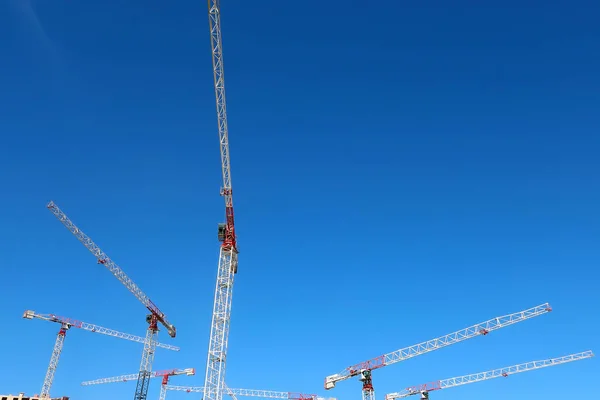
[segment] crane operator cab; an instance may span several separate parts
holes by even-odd
[[[221,243],[222,242],[225,240],[226,228],[226,224],[224,223],[219,223],[218,226],[218,239]]]
[[[371,376],[371,371],[366,369],[362,369],[360,372],[359,380],[363,382],[370,380]]]

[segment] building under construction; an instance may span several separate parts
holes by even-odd
[[[0,395],[0,400],[41,400],[41,398],[37,394],[31,397],[27,396],[22,392],[17,395],[11,395],[13,394],[5,395]],[[57,398],[53,398],[49,400],[69,400],[69,397],[59,397]]]

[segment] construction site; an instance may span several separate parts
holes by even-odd
[[[224,221],[215,221],[215,250],[218,254],[212,311],[209,337],[178,330],[178,317],[193,315],[201,326],[209,321],[209,316],[196,314],[182,299],[182,308],[189,307],[186,313],[167,309],[129,275],[126,262],[110,257],[111,249],[99,244],[107,240],[94,233],[95,227],[86,216],[95,212],[83,205],[70,209],[65,204],[74,204],[75,200],[58,198],[44,199],[48,217],[55,217],[56,235],[70,236],[73,246],[45,250],[45,258],[62,258],[82,245],[88,252],[88,267],[101,271],[103,275],[91,279],[110,279],[116,293],[124,287],[129,291],[130,303],[135,303],[139,311],[136,315],[122,316],[145,328],[145,335],[135,335],[108,327],[93,317],[98,312],[90,309],[90,318],[84,315],[60,316],[47,309],[43,297],[38,294],[22,301],[25,306],[21,317],[25,324],[36,324],[34,333],[41,338],[52,330],[54,344],[45,354],[29,361],[46,369],[45,376],[28,376],[27,380],[40,387],[38,393],[0,394],[0,400],[67,400],[75,397],[66,389],[58,393],[53,384],[61,380],[62,388],[83,386],[91,394],[98,387],[126,386],[136,400],[150,400],[155,392],[160,400],[186,393],[189,399],[220,400],[227,396],[235,400],[243,397],[288,400],[368,400],[384,399],[391,400],[406,398],[443,400],[447,389],[468,386],[460,392],[464,398],[485,398],[487,381],[500,382],[508,388],[515,381],[506,378],[526,373],[521,382],[527,382],[526,376],[541,376],[549,370],[569,370],[575,374],[588,368],[594,355],[591,349],[574,346],[570,352],[552,351],[556,343],[548,343],[546,357],[528,359],[508,348],[499,350],[515,361],[511,364],[499,363],[488,357],[486,364],[490,368],[449,376],[439,376],[436,381],[425,377],[423,382],[405,382],[402,374],[393,380],[396,391],[378,391],[379,382],[391,379],[380,370],[401,370],[400,366],[391,365],[407,362],[408,369],[415,358],[427,360],[431,353],[448,348],[463,349],[472,344],[483,356],[488,338],[514,330],[513,339],[539,329],[538,320],[555,318],[554,314],[561,314],[561,303],[550,304],[545,297],[530,302],[530,296],[519,297],[517,292],[501,313],[482,314],[481,320],[470,320],[458,309],[439,309],[431,314],[445,314],[443,319],[427,319],[428,329],[436,334],[407,343],[400,337],[392,348],[374,332],[385,329],[388,315],[395,315],[397,309],[378,314],[380,328],[374,328],[365,321],[362,330],[358,326],[364,310],[346,314],[344,318],[354,319],[357,324],[356,346],[373,334],[368,349],[381,348],[372,357],[348,366],[341,362],[338,369],[324,375],[311,388],[295,387],[282,391],[280,385],[270,380],[268,371],[264,371],[264,380],[249,388],[240,388],[236,382],[226,379],[233,303],[249,301],[245,298],[234,300],[234,282],[241,278],[235,287],[246,285],[243,277],[251,267],[246,268],[243,257],[239,252],[233,196],[232,172],[225,88],[223,36],[227,37],[227,29],[222,30],[220,0],[209,0],[207,9],[216,111],[215,145],[217,138],[220,151],[222,187],[213,191],[223,199]],[[78,346],[99,335],[138,343],[140,357],[131,364],[140,368],[124,374],[126,367],[114,365],[115,376],[90,376],[90,380],[73,382],[62,370],[62,352],[76,354],[76,349],[70,346],[70,336],[77,336]],[[175,365],[170,369],[156,369],[157,360],[189,351],[183,346],[179,348],[178,337],[188,334],[208,345],[204,365]],[[310,321],[298,321],[299,327],[311,335],[319,335],[318,327],[313,327]],[[177,274],[171,274],[172,264],[158,280],[177,279]],[[315,295],[310,288],[298,288],[298,296]],[[335,392],[339,384],[353,386],[341,395]],[[428,296],[426,291],[413,295],[415,303]],[[344,358],[353,359],[353,349],[344,349]],[[92,362],[80,366],[94,374]],[[423,281],[408,283],[416,288],[430,278],[425,277]],[[486,297],[476,299],[485,309]],[[79,298],[81,293],[74,293],[75,301],[88,301]],[[561,388],[561,382],[553,382],[556,389]],[[336,313],[334,306],[325,313]],[[70,358],[64,363],[74,363],[76,359]],[[12,315],[5,318],[12,320],[20,316]],[[189,298],[173,292],[174,297]],[[246,297],[251,292],[241,289]],[[342,384],[349,379],[355,383]],[[403,264],[399,254],[398,265]],[[78,283],[68,282],[74,288]],[[199,221],[204,225],[213,222]],[[239,340],[232,347],[241,345]]]

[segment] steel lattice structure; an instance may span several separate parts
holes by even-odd
[[[41,392],[41,397],[49,397],[54,377],[65,340],[67,330],[73,327],[100,334],[141,343],[145,343],[145,339],[138,336],[120,332],[107,328],[70,318],[58,316],[54,314],[39,314],[31,310],[26,310],[22,317],[26,319],[38,319],[61,324],[61,327],[58,333],[57,338]],[[172,350],[178,351],[180,349],[174,346],[160,344],[159,346]]]
[[[59,360],[62,350],[64,343],[66,332],[69,328],[68,324],[63,324],[58,332],[57,336],[51,357],[42,388],[40,395],[40,398],[50,398],[50,392]]]
[[[420,385],[409,387],[399,392],[391,393],[386,395],[386,400],[393,400],[419,394],[425,395],[429,392],[463,385],[501,377],[507,377],[514,374],[535,370],[581,360],[593,357],[592,350],[560,357],[536,361],[532,361],[520,364],[478,373],[451,378]],[[423,397],[428,399],[428,396]]]
[[[80,230],[54,202],[50,201],[47,207],[80,242],[97,258],[99,264],[103,264],[150,312],[151,314],[146,317],[148,328],[144,346],[136,390],[134,400],[146,400],[149,382],[156,344],[156,338],[158,331],[158,321],[167,329],[169,336],[176,337],[176,330],[175,326],[169,323],[165,315],[133,281],[126,275],[124,271],[105,254],[85,233]]]
[[[101,250],[84,232],[80,230],[54,202],[50,200],[47,207],[56,217],[97,259],[99,264],[103,265],[148,309],[167,330],[171,337],[176,337],[176,328],[172,324],[168,322],[165,315],[133,281],[126,275],[124,271]]]
[[[245,389],[230,389],[225,383],[222,390],[236,400],[237,396],[246,397],[256,397],[289,400],[325,400],[324,398],[311,394],[306,394],[294,392],[288,392],[267,390]],[[170,376],[183,375],[194,375],[196,371],[192,368],[180,369],[152,372],[150,378],[163,377],[159,399],[164,400],[166,396],[166,392],[170,390],[177,391],[204,393],[205,387],[180,386],[168,385],[168,380]],[[133,381],[137,378],[137,374],[128,374],[119,376],[99,379],[90,381],[82,382],[82,386],[110,383]],[[327,400],[335,400],[337,399],[331,398]]]
[[[424,342],[394,351],[344,369],[341,373],[332,375],[325,378],[325,389],[328,390],[334,388],[336,383],[350,378],[354,376],[359,376],[363,384],[362,394],[363,400],[375,400],[375,392],[372,384],[371,371],[385,366],[393,364],[455,344],[479,336],[486,335],[490,332],[499,329],[548,313],[552,310],[549,304],[546,303],[541,305],[522,311],[494,318],[471,326],[435,339]]]
[[[138,378],[136,386],[135,399],[140,400],[146,399],[151,377],[156,345],[155,337],[157,332],[156,322],[152,321],[147,331],[146,339],[144,345],[144,350],[142,354],[142,359],[140,365]]]
[[[186,369],[176,369],[160,371],[151,372],[148,378],[153,378],[162,377],[161,390],[160,388],[159,400],[165,400],[166,396],[166,391],[165,387],[168,385],[169,377],[173,376],[182,375],[192,376],[195,375],[195,368],[188,368]],[[138,379],[138,374],[130,374],[115,377],[105,378],[90,381],[82,382],[83,387],[84,386],[109,383],[132,381]]]
[[[166,383],[168,382],[163,381],[163,383],[161,386],[160,394],[159,396],[159,400],[164,400],[166,399],[167,391],[168,391],[170,386]],[[237,396],[234,394],[232,390],[228,388],[226,384],[225,383],[223,389],[225,393],[227,393],[233,400],[237,400]],[[204,392],[204,387],[200,388],[199,392]]]
[[[100,384],[112,383],[125,382],[132,381],[137,379],[139,374],[135,373],[136,374],[130,374],[87,381],[81,383],[82,386],[86,386]],[[153,378],[169,376],[184,375],[190,376],[195,375],[195,368],[188,368],[186,369],[174,369],[159,371],[154,371],[150,373],[150,378]]]
[[[229,388],[224,384],[224,392],[232,396],[249,397],[255,397],[288,400],[325,400],[324,398],[313,394],[305,394],[297,392],[288,392],[267,390],[245,389],[237,389]],[[166,390],[175,391],[195,392],[204,393],[206,392],[205,387],[179,386],[167,385],[163,388]],[[335,400],[337,399],[331,398],[328,400]]]
[[[30,319],[35,318],[47,321],[60,323],[62,324],[66,324],[70,327],[77,328],[96,333],[140,343],[145,343],[145,338],[139,336],[121,332],[82,321],[53,314],[39,314],[32,310],[28,310],[23,313],[23,318]],[[157,347],[163,348],[174,351],[180,351],[179,347],[167,344],[160,343],[156,343]]]
[[[223,185],[220,193],[225,199],[225,223],[219,225],[218,237],[222,242],[220,250],[215,292],[204,388],[204,400],[222,400],[225,378],[228,340],[230,325],[232,295],[234,276],[237,271],[238,259],[237,240],[235,232],[228,133],[221,29],[219,0],[208,0],[208,7],[216,107],[221,158]]]

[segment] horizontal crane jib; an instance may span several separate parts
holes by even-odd
[[[592,351],[586,351],[584,352],[544,360],[532,361],[520,364],[472,374],[460,376],[419,385],[409,387],[399,392],[391,393],[386,395],[386,400],[394,400],[437,390],[445,389],[463,385],[501,377],[506,377],[515,374],[553,366],[581,360],[593,357]]]
[[[145,338],[139,336],[121,332],[86,322],[53,314],[39,314],[32,310],[28,310],[23,314],[23,318],[30,319],[34,318],[62,324],[91,332],[141,343],[145,343]],[[175,351],[180,351],[179,347],[167,344],[157,343],[157,347],[159,347]]]
[[[404,348],[382,355],[370,360],[348,367],[339,374],[331,375],[325,378],[325,389],[328,390],[334,388],[336,383],[357,375],[363,370],[371,370],[402,361],[464,341],[479,336],[486,335],[490,332],[499,329],[539,316],[552,311],[551,306],[547,303],[522,311],[494,318],[489,320],[437,338]]]

